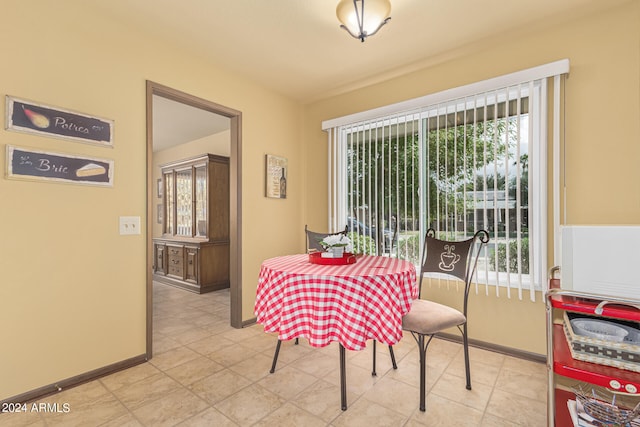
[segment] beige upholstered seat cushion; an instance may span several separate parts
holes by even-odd
[[[466,320],[465,316],[457,310],[448,306],[430,301],[419,299],[412,301],[411,311],[402,318],[403,329],[421,334],[428,335],[441,331],[445,329],[463,324]]]

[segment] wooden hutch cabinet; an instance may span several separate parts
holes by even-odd
[[[230,252],[229,231],[229,158],[220,156],[207,154],[201,156],[162,165],[163,209],[162,237],[153,238],[154,254],[154,280],[184,288],[199,293],[208,292],[229,287]]]

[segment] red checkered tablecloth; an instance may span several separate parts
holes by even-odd
[[[409,311],[412,299],[417,298],[416,270],[412,263],[394,258],[374,256],[361,256],[354,265],[319,265],[310,263],[307,254],[272,258],[263,262],[260,273],[255,306],[257,321],[263,324],[266,332],[277,332],[279,340],[288,340],[299,337],[308,339],[310,346],[323,347],[336,340],[349,350],[363,350],[367,340],[373,339],[392,346],[402,338],[402,316]]]

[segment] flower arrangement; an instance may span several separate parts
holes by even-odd
[[[353,252],[353,246],[351,241],[346,235],[342,234],[337,234],[333,235],[330,235],[321,240],[320,243],[326,251],[330,251],[333,248],[343,248],[343,252]]]

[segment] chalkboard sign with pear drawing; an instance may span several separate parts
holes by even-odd
[[[6,129],[45,136],[68,139],[81,142],[85,142],[113,147],[113,121],[95,117],[55,107],[48,106],[20,99],[10,96],[6,96]]]

